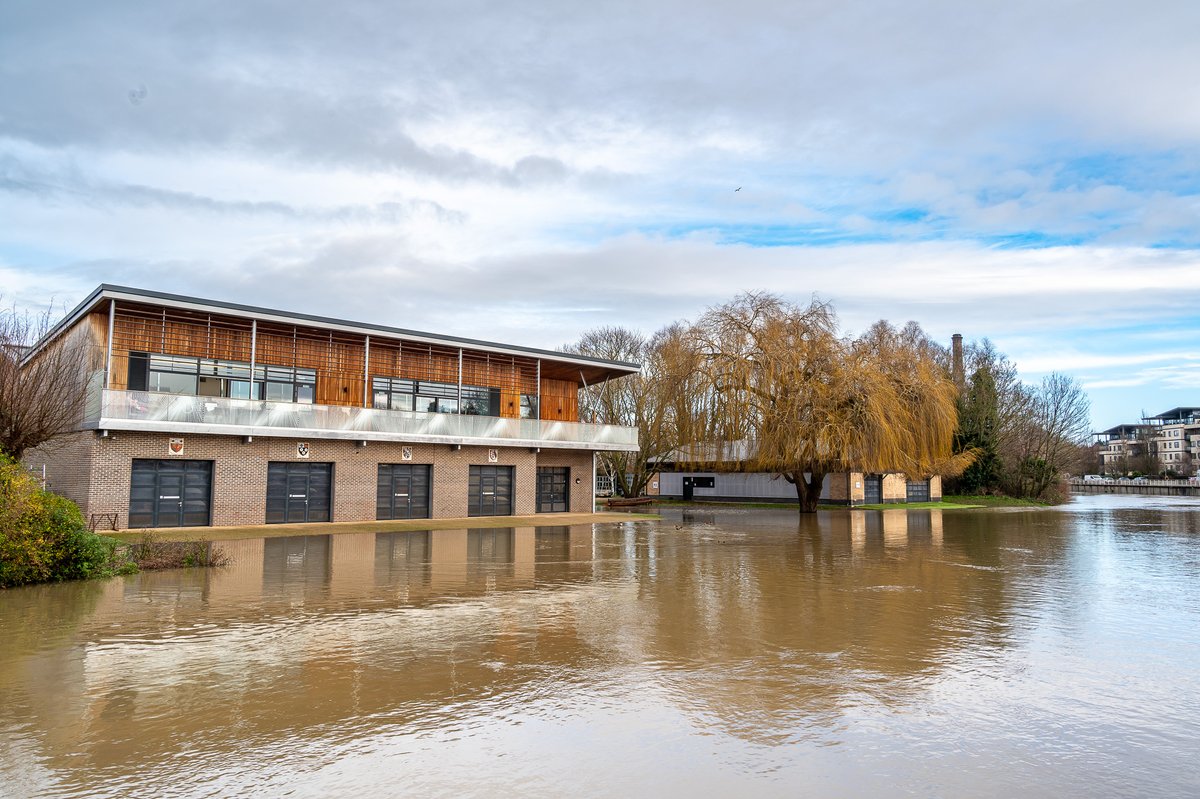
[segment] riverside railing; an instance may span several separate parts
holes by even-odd
[[[624,426],[438,413],[428,413],[262,401],[130,391],[103,390],[98,405],[89,402],[87,425],[93,428],[162,430],[175,429],[206,433],[251,435],[271,432],[324,435],[339,438],[457,442],[471,440],[522,445],[579,446],[596,449],[637,450],[638,429]]]

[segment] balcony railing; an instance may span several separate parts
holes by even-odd
[[[98,403],[89,403],[86,426],[103,429],[148,430],[243,435],[288,435],[365,440],[386,440],[439,443],[469,443],[633,451],[638,449],[638,429],[623,426],[437,413],[427,413],[164,394],[144,392],[104,390]]]

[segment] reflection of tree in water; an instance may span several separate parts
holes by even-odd
[[[808,725],[829,726],[842,718],[844,708],[866,699],[890,704],[909,701],[929,685],[964,645],[1005,646],[1011,600],[1003,571],[948,567],[956,554],[945,549],[942,512],[897,510],[878,512],[825,512],[791,521],[791,532],[754,530],[742,537],[729,530],[707,547],[696,547],[692,539],[646,530],[644,546],[655,551],[655,574],[638,575],[653,622],[641,633],[653,643],[646,653],[660,662],[679,702],[732,734],[766,742],[789,739]]]
[[[188,767],[217,769],[250,741],[261,747],[298,736],[349,741],[386,727],[400,732],[439,729],[473,715],[519,714],[533,700],[600,690],[629,694],[614,675],[633,673],[665,690],[672,702],[708,724],[748,739],[767,742],[792,739],[803,725],[828,728],[856,698],[899,703],[917,694],[966,645],[1004,645],[1007,613],[1011,601],[1003,572],[948,567],[940,561],[998,562],[996,539],[983,543],[927,512],[897,510],[873,514],[825,511],[802,519],[785,511],[783,524],[768,513],[708,514],[677,531],[675,520],[550,529],[544,535],[529,528],[322,536],[302,540],[229,542],[235,565],[225,571],[161,573],[130,578],[128,589],[108,592],[99,606],[77,611],[89,619],[74,645],[59,646],[52,656],[75,664],[75,678],[51,684],[25,669],[14,680],[25,695],[64,694],[79,723],[39,742],[39,755],[53,768],[154,770],[176,757],[184,740],[196,759]],[[44,706],[30,713],[34,719],[59,716],[63,707]]]

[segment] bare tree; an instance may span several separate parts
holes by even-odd
[[[567,350],[605,359],[639,363],[643,366],[640,374],[589,387],[584,396],[586,409],[599,422],[638,427],[640,448],[638,452],[609,452],[599,454],[601,465],[626,497],[640,496],[657,470],[657,462],[672,454],[683,439],[694,415],[688,399],[695,394],[689,385],[695,373],[693,366],[694,351],[686,337],[686,328],[672,324],[648,338],[641,333],[618,327],[600,327],[587,332]]]
[[[38,316],[20,313],[15,309],[0,312],[0,450],[18,461],[26,451],[79,428],[92,376],[102,365],[103,356],[89,336],[88,325],[79,325],[73,330],[50,339],[53,317],[50,310]]]
[[[1044,378],[1039,386],[1029,391],[1029,401],[1013,436],[1007,444],[1006,461],[1008,468],[1009,493],[1030,498],[1044,498],[1065,472],[1076,469],[1080,455],[1080,447],[1086,443],[1090,429],[1090,402],[1085,392],[1073,378],[1059,373],[1052,373]]]

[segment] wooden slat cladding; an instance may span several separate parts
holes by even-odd
[[[370,372],[372,376],[381,376],[432,381],[447,383],[456,383],[458,379],[458,350],[449,348],[372,337],[371,341],[370,362]]]
[[[368,362],[364,336],[314,328],[263,322],[257,328],[255,362],[261,365],[314,369],[317,373],[315,403],[325,405],[362,406],[365,394],[370,405],[371,391],[365,391],[364,376],[412,379],[454,384],[459,380],[459,348],[371,336]],[[126,389],[129,352],[146,352],[247,362],[251,360],[251,322],[247,319],[120,302],[117,307],[114,327],[112,389]],[[462,350],[462,384],[500,389],[500,416],[515,418],[520,417],[520,396],[538,394],[538,359]],[[578,419],[577,381],[542,379],[542,418],[574,422]],[[104,341],[107,336],[107,313],[96,312],[94,324]]]
[[[256,363],[316,370],[317,376],[315,403],[325,405],[361,406],[363,397],[364,353],[363,337],[305,327],[261,324],[257,332]]]
[[[94,371],[104,369],[106,361],[107,352],[108,312],[93,312],[87,316],[86,333],[79,334],[86,339],[86,346],[90,349],[89,368]]]
[[[541,418],[545,420],[566,421],[578,421],[578,384],[569,381],[544,379],[541,382]]]
[[[35,364],[42,358],[58,352],[62,347],[76,348],[82,353],[84,360],[83,366],[89,376],[99,373],[105,368],[108,314],[95,312],[82,319],[70,329],[47,345],[45,349],[33,357],[27,366]],[[74,353],[70,359],[74,362]]]
[[[537,360],[502,356],[463,350],[463,382],[467,385],[486,386],[500,389],[500,416],[510,418],[519,418],[521,408],[520,395],[525,394],[533,395],[537,393]]]
[[[149,352],[205,358],[216,358],[246,362],[250,360],[251,338],[251,324],[248,320],[160,308],[118,303],[113,328],[112,388],[118,390],[126,389],[129,352]],[[107,339],[107,313],[103,313],[105,332],[103,338]]]

